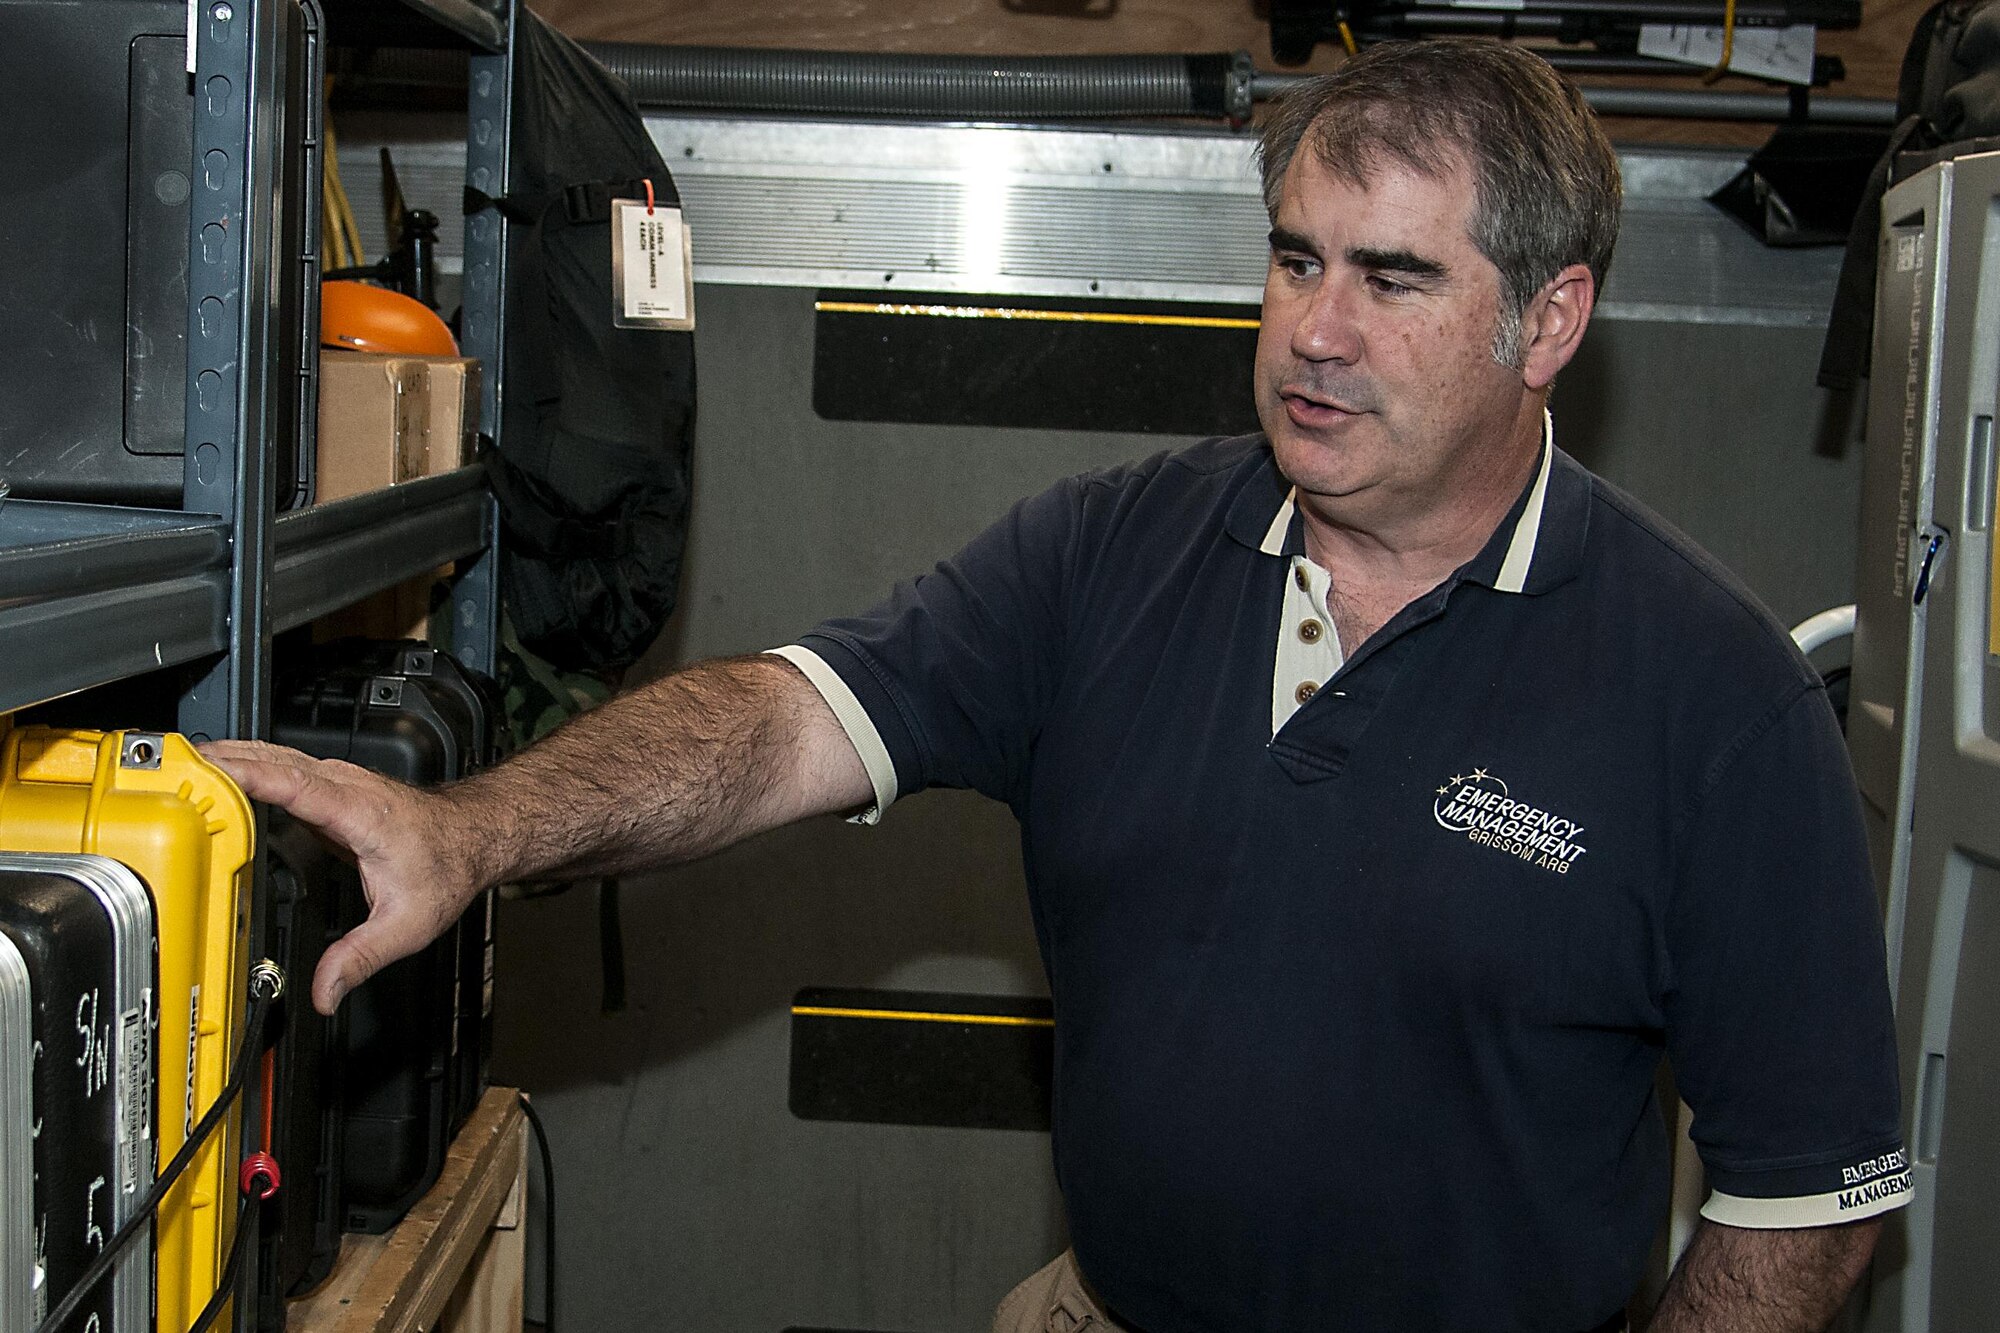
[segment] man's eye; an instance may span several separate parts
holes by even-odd
[[[1378,274],[1370,274],[1366,280],[1371,289],[1382,295],[1393,296],[1400,296],[1413,292],[1413,288]]]
[[[1317,262],[1307,257],[1292,255],[1274,256],[1274,265],[1289,276],[1296,278],[1311,277],[1318,269]]]

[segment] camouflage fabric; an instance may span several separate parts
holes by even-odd
[[[517,749],[547,734],[566,721],[607,701],[616,690],[616,679],[592,673],[561,670],[521,646],[510,619],[503,615],[496,675],[503,690],[505,718],[511,749]]]

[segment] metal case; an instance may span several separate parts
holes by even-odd
[[[0,929],[26,960],[31,982],[34,1050],[34,1320],[66,1296],[112,1234],[131,1218],[154,1178],[152,1025],[155,964],[153,909],[149,889],[128,867],[103,857],[0,852]],[[142,1333],[152,1308],[150,1227],[79,1310],[75,1326],[110,1333]]]
[[[0,735],[0,845],[12,850],[105,855],[134,869],[152,889],[159,951],[155,1049],[159,1074],[154,1116],[156,1150],[163,1161],[178,1151],[195,1121],[222,1092],[237,1042],[247,981],[246,930],[253,829],[251,807],[235,785],[179,735],[24,727]],[[234,1231],[239,1119],[230,1115],[164,1200],[156,1224],[156,1319],[162,1333],[182,1333],[215,1291]]]
[[[0,934],[0,1327],[26,1329],[32,1326],[32,1274],[35,1264],[33,1200],[33,1158],[34,1118],[32,1095],[33,1044],[30,979],[27,964],[10,937]]]

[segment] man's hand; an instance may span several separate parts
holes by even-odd
[[[315,971],[311,993],[316,1009],[330,1016],[348,991],[390,963],[415,952],[447,929],[482,888],[476,833],[460,828],[449,798],[413,788],[345,762],[316,760],[291,749],[259,742],[219,741],[202,746],[204,755],[224,770],[253,800],[280,806],[349,853],[358,867],[370,912],[365,922],[327,948]]]
[[[1841,1225],[1795,1229],[1749,1230],[1703,1220],[1674,1273],[1646,1333],[1823,1333],[1870,1260],[1880,1228],[1880,1221],[1869,1220]]]
[[[499,765],[443,789],[417,790],[343,762],[315,760],[292,750],[256,742],[220,741],[201,747],[253,799],[280,806],[355,857],[370,906],[368,921],[326,950],[312,984],[315,1007],[329,1015],[353,986],[442,933],[481,889],[505,881],[595,876],[664,866],[712,853],[748,836],[810,816],[863,807],[875,796],[870,778],[841,725],[812,684],[788,660],[761,655],[702,663],[613,699]]]

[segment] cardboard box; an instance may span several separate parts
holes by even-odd
[[[455,566],[448,564],[383,590],[312,622],[311,641],[320,643],[346,637],[361,637],[382,640],[410,639],[430,642],[433,602],[447,597],[447,591],[439,589],[439,583],[450,579]]]
[[[425,454],[428,410],[426,369],[419,358],[382,356],[336,349],[321,350],[315,499],[322,503],[385,487],[418,474]]]
[[[471,358],[387,356],[323,348],[320,363],[319,425],[316,500],[326,502],[457,468],[475,458],[479,414],[480,366]]]
[[[481,368],[474,358],[416,357],[425,366],[428,406],[423,454],[417,475],[435,475],[472,463],[477,455],[477,440],[480,418]]]

